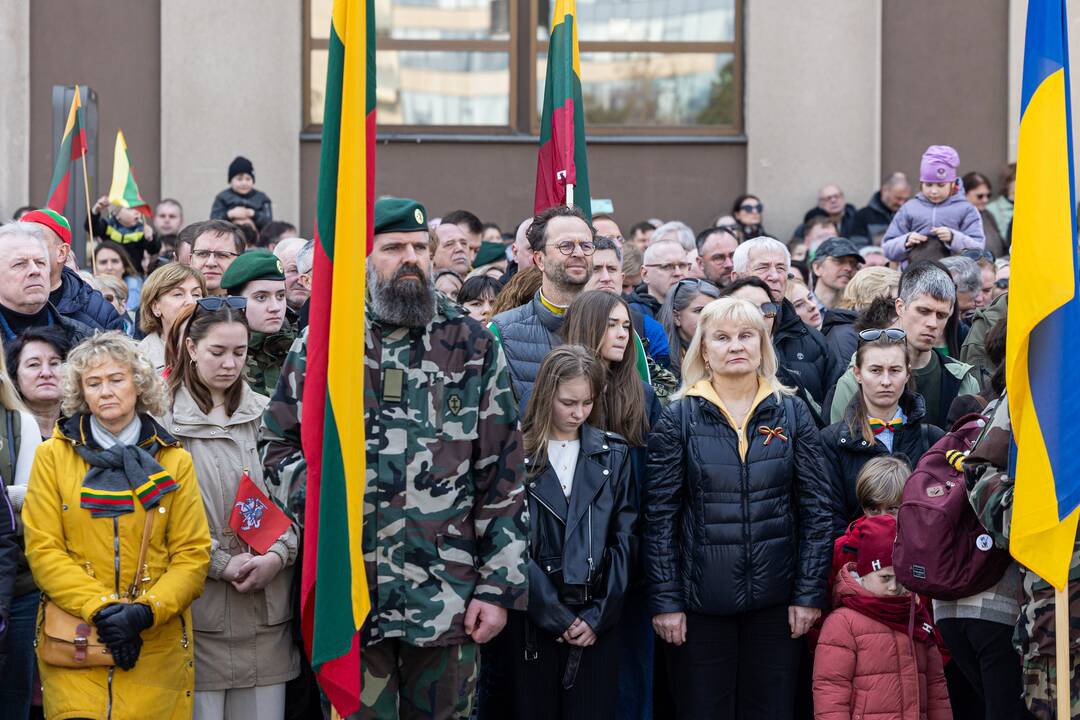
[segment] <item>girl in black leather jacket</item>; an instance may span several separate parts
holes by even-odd
[[[531,525],[529,582],[530,592],[528,613],[510,612],[506,633],[514,649],[509,658],[514,665],[515,705],[514,718],[610,718],[615,715],[618,659],[617,625],[631,570],[636,512],[629,494],[630,465],[628,444],[618,435],[587,424],[603,384],[603,369],[593,353],[579,346],[563,346],[551,351],[542,364],[531,401],[523,422],[527,469],[527,490]]]

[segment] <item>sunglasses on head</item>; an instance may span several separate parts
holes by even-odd
[[[1008,289],[1009,285],[1009,278],[1003,278],[995,281],[994,286],[1000,289]]]
[[[977,262],[983,259],[994,263],[995,257],[993,253],[984,249],[971,248],[961,252],[961,256]]]
[[[765,318],[770,319],[775,318],[778,314],[780,308],[779,304],[771,302],[761,303],[759,307]]]
[[[236,296],[212,296],[210,297],[201,298],[196,301],[196,307],[212,312],[219,310],[226,306],[238,310],[245,310],[248,301],[245,298]]]
[[[907,336],[904,330],[896,328],[886,328],[882,329],[870,329],[864,330],[859,333],[860,342],[874,342],[879,340],[884,337],[887,341],[896,343],[905,341]]]

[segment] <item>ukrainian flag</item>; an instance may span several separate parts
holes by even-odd
[[[1059,589],[1065,588],[1076,535],[1080,501],[1080,442],[1072,424],[1080,407],[1080,301],[1077,297],[1077,255],[1065,0],[1028,0],[1011,263],[1006,364],[1009,406],[1016,447],[1014,500],[1009,550],[1016,559]]]

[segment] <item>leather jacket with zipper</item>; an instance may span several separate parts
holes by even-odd
[[[527,485],[530,520],[529,617],[536,626],[553,635],[561,635],[579,616],[598,634],[611,629],[618,620],[636,554],[635,527],[637,520],[631,483],[630,447],[617,433],[603,431],[586,424],[581,427],[580,448],[570,498],[565,497],[554,470],[549,465],[530,479]]]

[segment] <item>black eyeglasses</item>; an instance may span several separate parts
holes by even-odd
[[[756,213],[762,213],[764,208],[763,203],[745,203],[739,206],[739,210],[745,212]]]
[[[583,255],[590,256],[594,254],[595,250],[595,245],[591,242],[577,242],[566,240],[554,244],[554,247],[558,249],[560,253],[566,256],[572,255],[575,248],[580,248]]]
[[[245,298],[236,296],[212,296],[196,300],[196,307],[212,312],[219,310],[226,306],[238,310],[242,310],[246,309],[247,301]]]
[[[886,328],[882,329],[870,329],[864,330],[859,333],[860,342],[874,342],[880,340],[883,336],[890,342],[897,343],[905,341],[907,336],[904,330],[897,328]]]

